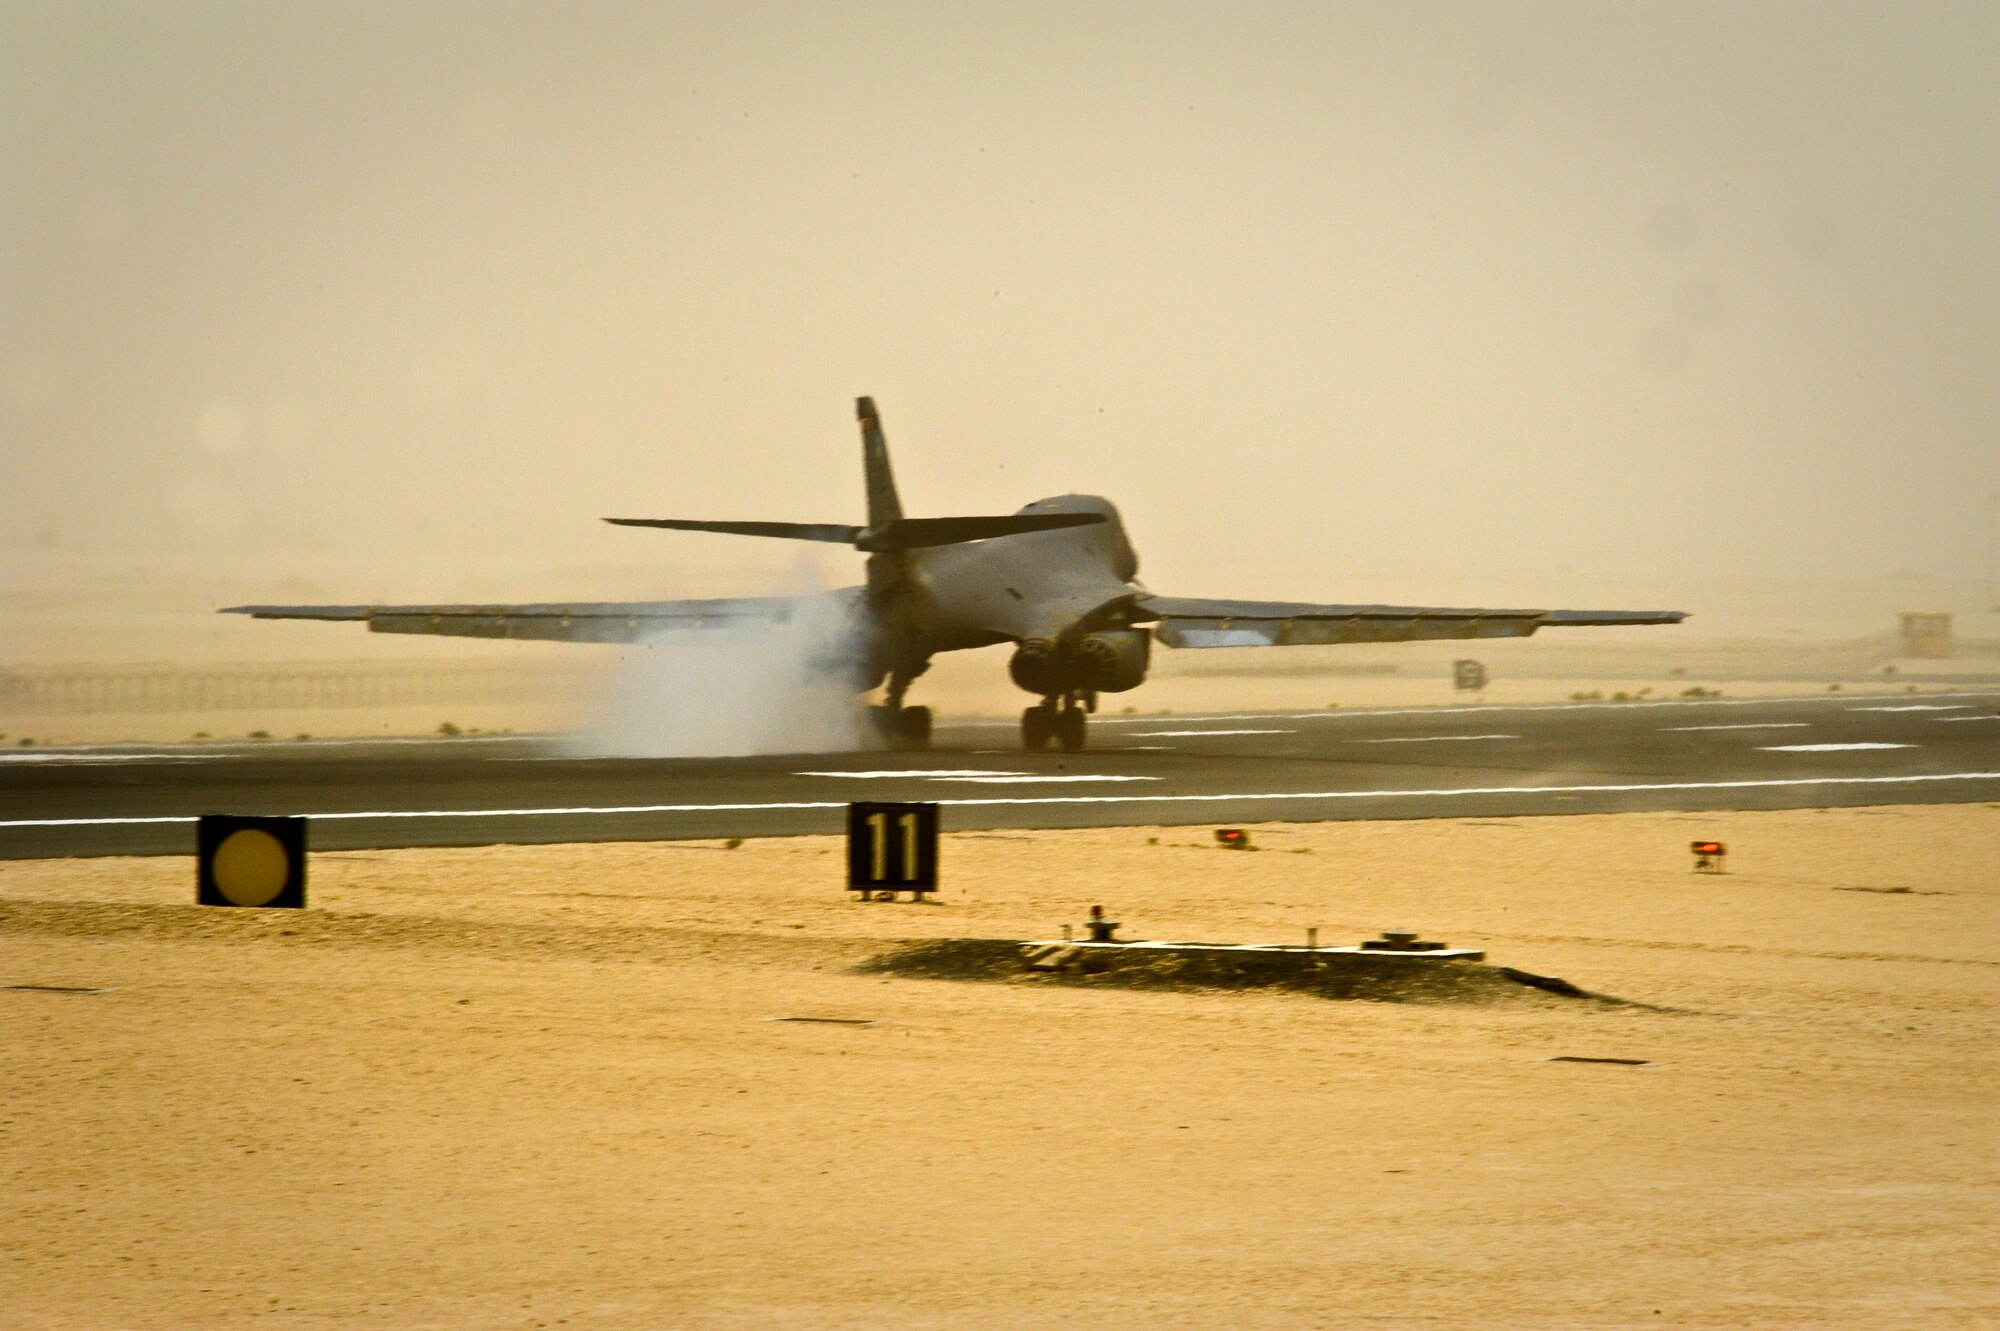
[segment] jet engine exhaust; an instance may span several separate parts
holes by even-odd
[[[1046,697],[1075,692],[1121,692],[1135,688],[1144,681],[1150,658],[1150,634],[1142,628],[1089,633],[1066,648],[1051,639],[1029,639],[1021,642],[1009,663],[1010,678],[1023,690]]]

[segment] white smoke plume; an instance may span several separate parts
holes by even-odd
[[[863,701],[854,692],[859,646],[849,598],[824,594],[802,597],[791,621],[781,624],[760,623],[675,633],[635,650],[614,679],[596,717],[570,740],[571,751],[593,756],[686,757],[846,751],[863,747],[870,737]]]

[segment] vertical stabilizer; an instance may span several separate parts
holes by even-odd
[[[874,402],[869,396],[857,399],[857,415],[862,433],[867,504],[867,523],[870,528],[878,528],[887,523],[900,520],[904,516],[893,478],[886,443]]]

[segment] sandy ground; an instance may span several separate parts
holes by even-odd
[[[1830,685],[1813,681],[1724,681],[1668,676],[1590,679],[1501,678],[1477,693],[1456,691],[1448,678],[1417,676],[1159,676],[1129,695],[1105,695],[1101,703],[1104,713],[1180,714],[1298,709],[1450,706],[1562,702],[1589,695],[1612,701],[1620,692],[1641,700],[1671,699],[1696,686],[1730,697],[1825,696]],[[75,715],[0,714],[0,747],[18,747],[24,738],[39,744],[178,742],[194,739],[241,740],[261,731],[261,737],[353,738],[434,735],[447,722],[467,733],[547,733],[615,723],[612,714],[586,697],[569,702],[442,704],[414,706]],[[933,707],[942,723],[964,718],[1013,717],[1033,698],[1014,689],[1001,670],[987,673],[939,667],[910,697]],[[1933,693],[1961,687],[1991,688],[1990,682],[1905,684],[1886,679],[1879,683],[1839,685],[1847,695]]]
[[[831,840],[344,853],[314,857],[308,913],[199,911],[186,859],[0,863],[0,984],[101,987],[91,995],[0,989],[0,1327],[1294,1327],[1973,1327],[1999,1322],[2000,805],[1758,813],[1282,825],[1254,828],[1260,854],[1208,849],[1198,828],[950,835],[941,902],[921,906],[850,901]],[[1096,900],[1141,936],[1247,941],[1357,938],[1397,924],[1653,1007],[1609,1010],[1557,999],[1490,1007],[1355,1003],[1253,993],[1164,993],[880,978],[851,970],[901,937],[1048,937]],[[1706,835],[1731,843],[1728,875],[1690,874],[1685,843]],[[1548,1062],[1556,1055],[1641,1057],[1645,1067]],[[876,1026],[781,1022],[786,1015],[871,1019]]]

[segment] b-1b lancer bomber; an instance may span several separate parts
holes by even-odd
[[[643,643],[682,631],[793,621],[819,610],[844,626],[857,694],[888,686],[873,718],[888,741],[914,748],[929,743],[931,710],[906,703],[907,691],[937,653],[1012,642],[1011,678],[1040,701],[1023,711],[1020,734],[1027,749],[1081,749],[1100,694],[1130,691],[1145,680],[1154,641],[1176,649],[1524,637],[1546,626],[1614,626],[1677,623],[1682,612],[1476,609],[1188,599],[1155,595],[1136,580],[1138,561],[1113,504],[1097,496],[1068,495],[1038,500],[1008,516],[905,518],[875,404],[866,396],[857,401],[866,481],[867,526],[633,518],[606,519],[624,525],[849,544],[867,555],[866,585],[809,596],[639,602],[473,605],[240,606],[225,611],[263,618],[363,621],[371,631],[606,643]]]

